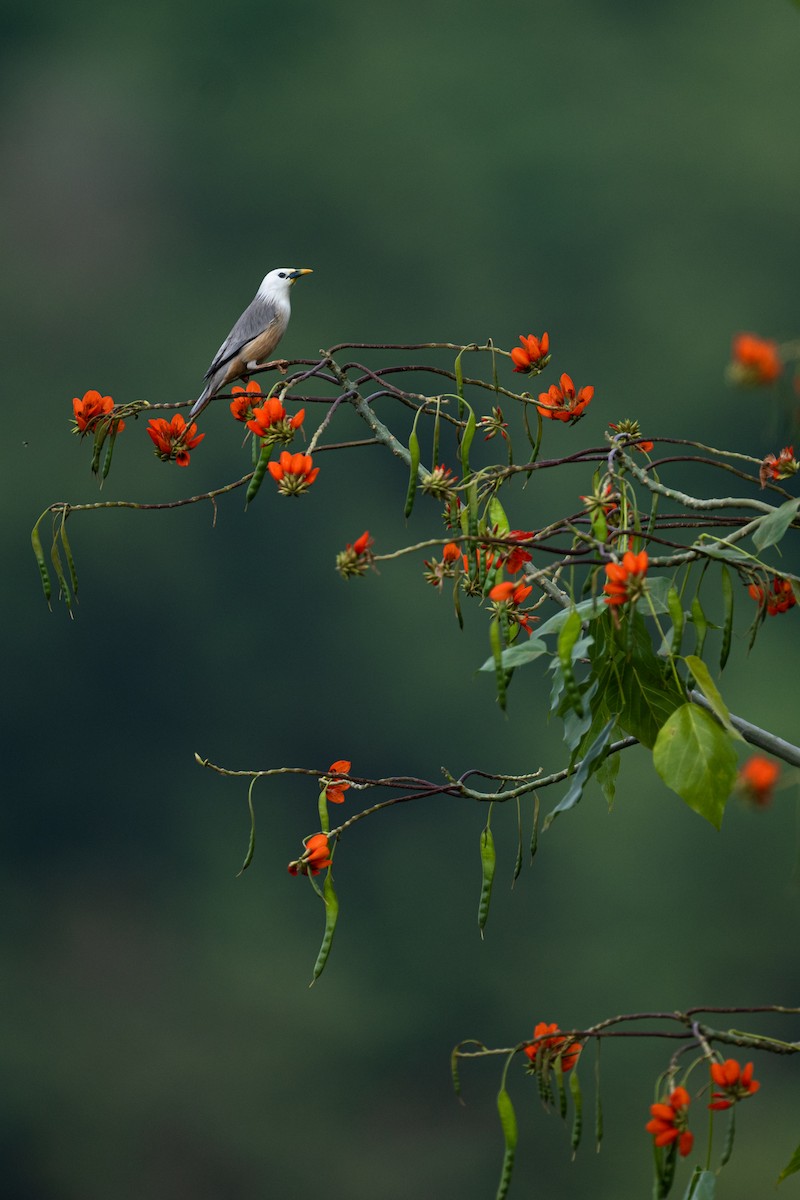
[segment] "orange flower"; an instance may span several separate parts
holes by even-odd
[[[512,574],[520,570],[525,563],[532,561],[532,553],[519,544],[514,544],[503,563],[504,569]],[[533,531],[512,530],[505,534],[504,540],[514,543],[523,542],[536,536]]]
[[[268,444],[277,442],[286,443],[292,440],[295,432],[302,424],[304,419],[304,409],[300,409],[295,415],[289,418],[283,405],[275,396],[264,400],[263,405],[254,409],[251,418],[245,421],[249,430]]]
[[[687,1127],[690,1096],[684,1087],[676,1087],[665,1101],[651,1105],[652,1118],[645,1126],[646,1130],[654,1135],[655,1145],[661,1147],[668,1145],[677,1140],[679,1153],[684,1157],[691,1153],[694,1137]]]
[[[287,869],[291,875],[308,874],[316,875],[323,869],[331,865],[331,861],[328,839],[324,833],[318,833],[308,838],[304,844],[304,852],[300,859],[289,863]]]
[[[770,479],[777,480],[790,477],[796,473],[800,465],[794,458],[792,445],[783,448],[778,456],[770,453],[766,455],[761,464],[759,474],[760,485],[763,489]]]
[[[777,343],[749,333],[741,333],[733,339],[732,360],[729,370],[734,382],[748,386],[759,386],[773,383],[782,373],[782,363]]]
[[[537,374],[546,366],[550,359],[549,346],[549,336],[546,331],[540,338],[530,335],[520,335],[519,339],[522,345],[511,350],[511,358],[515,365],[513,371],[522,373]]]
[[[459,545],[452,541],[445,544],[443,548],[442,555],[443,561],[446,563],[453,563],[461,557],[461,551]]]
[[[713,1062],[709,1065],[713,1082],[723,1090],[714,1092],[709,1108],[713,1110],[725,1110],[742,1099],[749,1097],[759,1090],[761,1084],[752,1078],[753,1072],[753,1062],[747,1063],[743,1069],[736,1059],[728,1059],[723,1062]]]
[[[280,492],[285,495],[298,495],[307,490],[315,480],[319,472],[319,468],[313,467],[312,457],[301,453],[291,454],[285,450],[281,452],[279,462],[269,461],[268,470],[277,484]]]
[[[560,1033],[559,1027],[556,1023],[548,1024],[540,1021],[535,1027],[533,1037],[539,1040],[533,1045],[525,1046],[525,1053],[536,1071],[546,1070],[560,1055],[562,1069],[565,1074],[575,1065],[582,1049],[581,1044],[563,1036],[544,1037],[543,1035]]]
[[[260,385],[257,381],[253,380],[247,383],[246,387],[238,386],[233,386],[231,390],[234,398],[230,404],[231,413],[237,421],[246,422],[252,415],[253,407],[264,400]]]
[[[648,568],[648,556],[645,549],[636,554],[628,550],[620,563],[608,563],[605,568],[607,581],[604,586],[605,602],[612,606],[620,606],[631,600],[637,600],[645,591],[644,581]]]
[[[336,780],[326,785],[326,791],[327,799],[333,803],[344,803],[344,792],[351,787],[350,781],[342,780]],[[338,760],[333,763],[329,769],[330,773],[338,775],[346,775],[350,772],[351,766],[351,762],[347,760]]]
[[[578,420],[594,396],[594,386],[584,386],[576,394],[575,385],[569,375],[561,374],[560,386],[552,385],[547,392],[539,395],[540,404],[537,409],[541,416],[556,420],[574,422]]]
[[[369,532],[365,531],[353,544],[347,544],[345,550],[338,553],[336,559],[336,568],[343,578],[363,575],[374,558],[371,548],[375,540],[369,536]]]
[[[736,785],[737,790],[756,806],[765,807],[771,803],[775,786],[780,775],[780,767],[776,762],[759,755],[753,755],[743,764],[738,773]]]
[[[88,390],[81,399],[75,397],[72,402],[76,431],[82,433],[93,431],[100,418],[110,416],[114,408],[114,403],[111,396],[102,396],[97,390]],[[120,420],[116,422],[115,433],[121,432],[125,427],[125,422]]]
[[[504,581],[493,586],[489,592],[488,597],[501,611],[503,607],[508,612],[508,616],[530,635],[532,634],[532,621],[539,619],[519,608],[532,591],[532,585],[526,584],[522,581]]]
[[[195,436],[197,428],[195,423],[187,427],[183,416],[178,413],[169,421],[163,418],[149,419],[147,432],[155,446],[155,454],[163,461],[175,461],[178,466],[185,467],[189,465],[190,459],[189,451],[194,449],[205,436],[205,432]]]
[[[761,585],[753,583],[748,586],[749,595],[758,602],[760,608],[766,608],[767,615],[774,615],[785,612],[794,607],[797,602],[792,585],[790,581],[774,575],[772,582],[765,588]]]

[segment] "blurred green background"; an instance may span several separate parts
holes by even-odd
[[[558,369],[597,389],[581,427],[547,429],[552,453],[600,440],[607,421],[636,415],[648,433],[692,437],[765,454],[788,439],[786,395],[730,391],[722,381],[731,335],[742,328],[783,339],[797,335],[799,12],[785,0],[459,4],[275,3],[15,3],[2,11],[2,323],[6,348],[2,596],[4,691],[0,1191],[11,1200],[106,1200],[327,1195],[352,1199],[493,1195],[503,1150],[495,1116],[496,1064],[464,1069],[465,1109],[451,1096],[448,1051],[465,1036],[510,1046],[544,1020],[582,1026],[618,1012],[698,1004],[797,1003],[797,830],[791,792],[757,814],[733,803],[718,835],[659,784],[642,750],[625,755],[617,803],[609,815],[596,788],[546,835],[536,865],[508,890],[516,847],[513,813],[495,814],[500,866],[486,942],[476,935],[481,811],[450,800],[398,809],[357,826],[338,851],[339,931],[324,979],[306,989],[323,925],[320,904],[284,867],[316,824],[316,789],[295,779],[256,789],[259,841],[252,869],[236,880],[248,832],[245,787],[200,770],[193,752],[239,769],[352,759],[355,774],[436,776],[440,768],[521,771],[562,764],[559,728],[545,723],[547,683],[533,666],[515,678],[507,719],[495,707],[491,680],[473,673],[487,653],[485,623],[472,607],[464,634],[410,559],[347,585],[331,570],[336,551],[368,527],[383,551],[438,530],[434,507],[421,502],[404,528],[404,470],[378,449],[326,456],[315,488],[296,505],[265,488],[245,515],[240,492],[210,508],[77,515],[69,525],[82,588],[76,621],[43,603],[28,539],[32,522],[51,500],[97,500],[87,447],[68,436],[72,397],[94,387],[120,401],[194,398],[211,355],[270,267],[309,266],[281,352],[306,358],[340,340],[485,340],[510,347],[519,333],[551,331]],[[510,1082],[522,1129],[513,1195],[648,1196],[651,1143],[643,1128],[663,1048],[619,1042],[604,1048],[605,1147],[597,1159],[588,1139],[574,1164],[557,1116],[545,1116],[520,1067]],[[237,433],[220,403],[203,417],[208,436],[185,473],[154,459],[140,419],[122,435],[102,499],[166,500],[224,484],[247,469]],[[719,1186],[725,1200],[764,1195],[799,1139],[793,1063],[759,1063],[762,1096],[741,1114],[735,1160]],[[752,656],[745,659],[746,600],[723,690],[733,710],[797,742],[796,682],[787,660],[797,615],[768,622]],[[534,528],[547,508],[590,488],[588,471],[517,492],[512,526]]]

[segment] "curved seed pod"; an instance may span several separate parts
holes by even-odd
[[[496,855],[493,838],[488,822],[481,834],[480,845],[480,851],[482,874],[482,884],[479,904],[478,921],[481,939],[484,937],[484,930],[488,916],[496,864]]]
[[[507,1090],[503,1087],[497,1095],[497,1106],[505,1143],[505,1151],[501,1175],[495,1200],[504,1200],[510,1185],[513,1169],[518,1133],[516,1118],[514,1108]]]
[[[538,791],[534,792],[534,803],[533,824],[530,848],[531,862],[535,856],[538,848],[539,816],[539,811],[540,805]]]
[[[566,1117],[567,1111],[567,1103],[566,1092],[564,1084],[564,1077],[562,1057],[560,1053],[556,1058],[553,1064],[553,1071],[555,1079],[559,1113],[563,1121]]]
[[[583,1109],[582,1092],[577,1067],[573,1067],[569,1077],[569,1087],[573,1102],[573,1124],[571,1136],[571,1144],[574,1158],[580,1143],[583,1124]]]
[[[250,819],[250,831],[247,851],[242,866],[236,876],[238,879],[249,866],[253,858],[255,846],[255,835],[256,837],[254,808],[252,799],[254,786],[258,777],[254,775],[249,787],[247,800]]]
[[[119,431],[119,422],[113,422],[110,436],[108,442],[101,475],[101,480],[105,480],[109,474],[117,436]]]
[[[39,523],[38,521],[31,531],[31,543],[32,547],[40,573],[40,578],[45,598],[50,609],[50,602],[52,594],[52,586],[44,555],[38,528]]]
[[[735,1105],[730,1110],[730,1116],[720,1161],[720,1168],[725,1166],[728,1162],[731,1156],[733,1148],[735,1136]]]
[[[512,889],[521,872],[523,856],[521,800],[518,796],[516,800],[517,814],[517,822],[518,844],[517,853],[512,880]]]
[[[469,463],[469,455],[471,446],[476,430],[476,420],[474,410],[468,405],[465,406],[469,409],[469,415],[461,443],[460,450],[460,458],[462,467],[463,479],[467,480],[471,473]]]
[[[60,529],[60,536],[66,559],[71,581],[73,592],[77,600],[78,586],[78,580],[74,560],[66,531],[66,525],[67,513],[63,517]]]
[[[313,971],[313,976],[309,987],[313,986],[325,967],[331,948],[339,911],[338,899],[333,886],[331,868],[328,869],[323,889],[326,919],[323,938]]]
[[[729,654],[732,641],[734,606],[734,599],[732,583],[728,567],[722,564],[720,583],[724,609],[722,640],[720,655],[720,670],[724,670]]]
[[[695,653],[698,657],[702,657],[702,652],[706,637],[708,628],[708,622],[698,596],[696,595],[692,601],[691,609],[692,617],[696,632],[696,642]]]
[[[497,617],[493,617],[490,622],[489,630],[490,636],[490,642],[495,668],[495,676],[497,692],[497,699],[501,710],[505,711],[506,705],[506,672],[503,666],[502,660],[503,644],[500,623]]]
[[[404,515],[407,520],[413,509],[418,482],[418,474],[420,459],[420,446],[416,429],[421,409],[418,408],[414,421],[409,439],[410,471],[409,482],[404,511]]]
[[[436,408],[436,413],[434,421],[432,461],[432,471],[438,465],[439,461],[440,436],[441,414],[441,400],[437,397]]]
[[[254,499],[260,488],[267,471],[267,466],[271,456],[273,448],[271,444],[263,444],[251,479],[247,489],[245,508]]]
[[[677,590],[674,586],[669,589],[667,600],[669,614],[673,624],[672,640],[670,650],[672,656],[679,656],[683,637],[684,623],[684,615],[681,601]]]
[[[66,578],[58,547],[58,535],[56,534],[53,539],[50,557],[57,578],[59,583],[59,598],[64,600],[68,612],[72,617],[72,596]]]

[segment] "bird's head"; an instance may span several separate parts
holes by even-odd
[[[312,273],[312,269],[283,267],[272,270],[265,276],[258,290],[261,297],[287,295],[290,289],[297,279],[304,275]]]

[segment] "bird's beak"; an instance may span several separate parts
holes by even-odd
[[[305,268],[301,269],[297,269],[293,271],[289,274],[289,278],[293,280],[293,281],[301,276],[313,273],[312,269]]]

